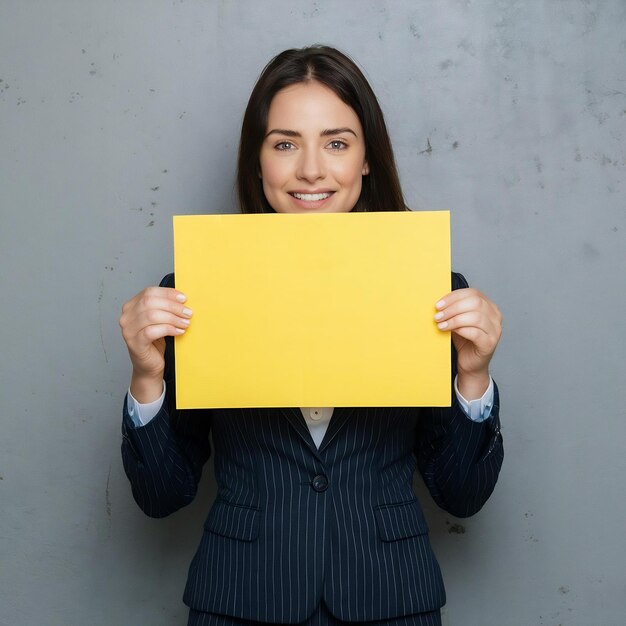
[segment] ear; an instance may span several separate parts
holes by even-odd
[[[362,170],[362,175],[364,176],[368,175],[370,171],[369,169],[369,165],[367,161],[365,161]]]

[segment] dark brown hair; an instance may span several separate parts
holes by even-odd
[[[270,61],[261,74],[251,94],[243,119],[238,160],[237,187],[241,211],[245,213],[274,212],[263,192],[262,183],[259,177],[259,155],[267,128],[267,121],[271,101],[278,91],[291,85],[315,80],[329,88],[345,103],[354,110],[360,121],[364,133],[366,157],[369,167],[369,174],[363,177],[362,191],[353,211],[392,211],[407,210],[403,197],[394,159],[393,152],[381,108],[371,87],[361,71],[351,59],[341,52],[329,46],[312,46],[307,48],[285,50]]]

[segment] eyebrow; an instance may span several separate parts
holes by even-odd
[[[321,137],[350,133],[357,137],[356,133],[352,129],[348,127],[337,128],[327,129],[323,130],[320,134]],[[266,137],[275,134],[284,136],[289,137],[301,137],[302,135],[297,131],[286,129],[271,129],[266,135]]]

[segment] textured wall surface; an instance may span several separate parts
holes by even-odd
[[[215,488],[208,470],[196,502],[168,519],[149,520],[135,507],[120,461],[120,409],[130,370],[117,322],[122,302],[172,269],[171,214],[232,211],[235,156],[242,111],[254,81],[266,61],[283,48],[317,42],[331,43],[353,55],[366,70],[386,112],[407,199],[414,209],[452,208],[454,265],[502,307],[505,333],[492,368],[502,394],[506,458],[500,481],[487,506],[473,518],[458,521],[437,510],[424,493],[431,531],[447,584],[449,601],[443,612],[445,625],[622,625],[626,613],[625,522],[626,518],[625,242],[626,224],[626,4],[622,1],[400,1],[273,2],[3,0],[0,4],[0,276],[2,330],[0,461],[0,624],[170,625],[187,623],[181,599],[186,572]]]

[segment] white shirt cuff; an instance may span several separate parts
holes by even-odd
[[[492,410],[494,398],[494,385],[493,380],[490,376],[490,381],[487,389],[481,398],[469,401],[464,398],[459,391],[457,383],[457,377],[455,377],[454,384],[454,389],[459,405],[468,418],[476,422],[482,422],[489,418]]]
[[[128,413],[134,426],[139,427],[146,425],[157,415],[162,406],[165,397],[166,385],[165,381],[163,381],[163,391],[160,397],[156,400],[152,402],[143,404],[138,402],[128,389],[127,406]]]

